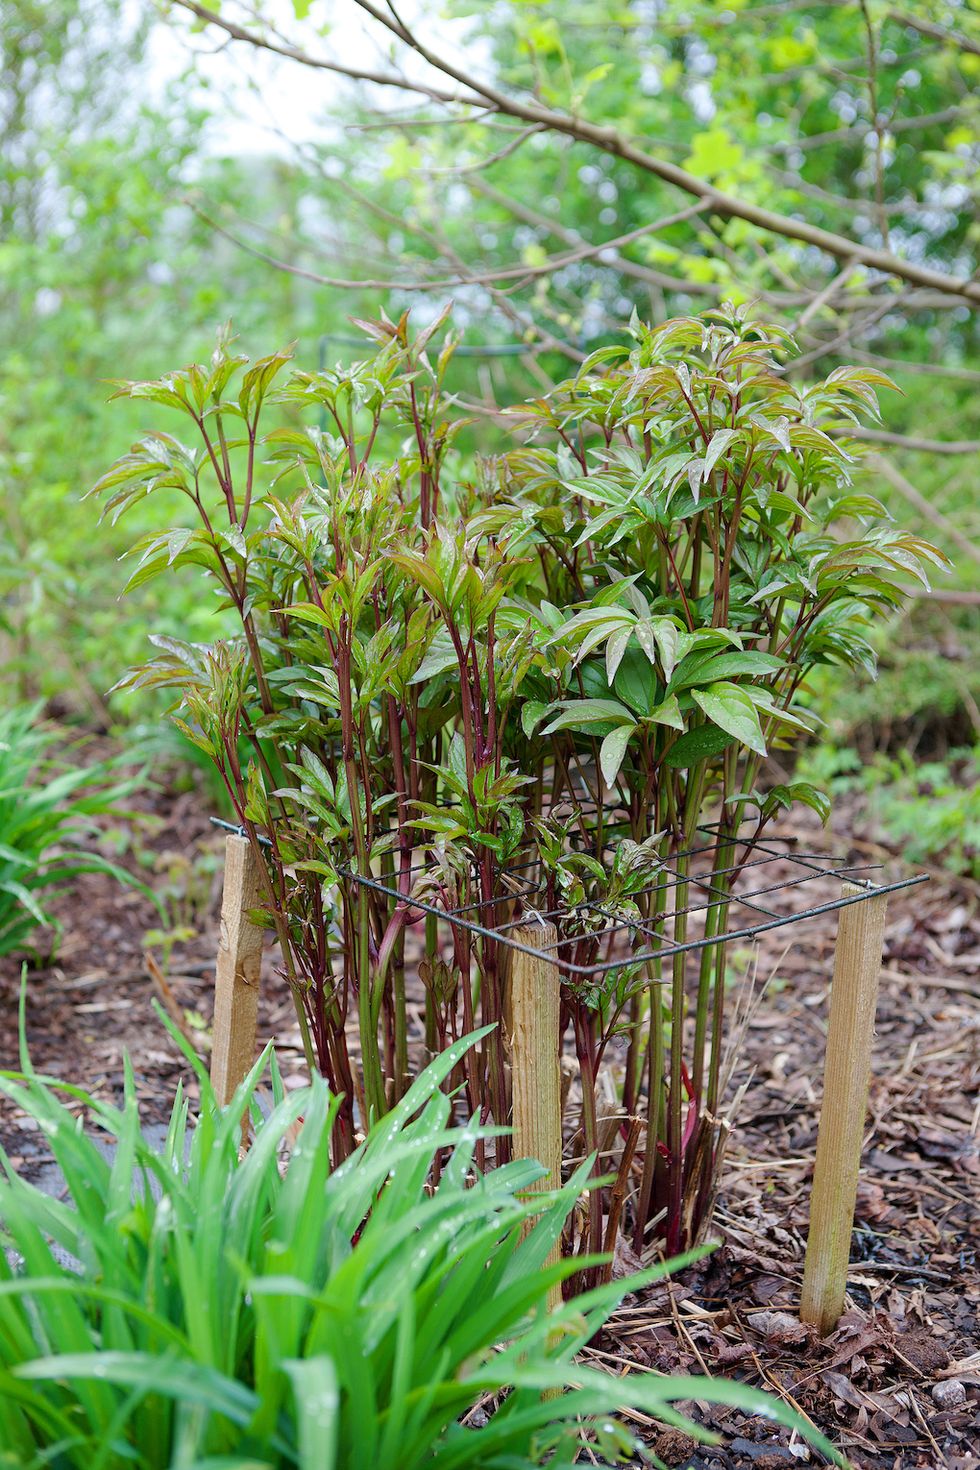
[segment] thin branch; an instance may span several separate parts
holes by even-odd
[[[800,357],[793,359],[784,370],[789,374],[795,375],[802,369],[826,356],[836,352],[850,343],[851,339],[867,330],[890,311],[904,304],[904,297],[887,297],[863,316],[854,318],[830,341],[819,345],[809,352]]]
[[[791,172],[769,166],[769,174],[773,180],[809,198],[837,209],[844,213],[852,215],[866,211],[869,204],[868,199],[835,194],[814,184]],[[877,208],[887,216],[932,215],[943,212],[943,206],[928,204],[918,199],[884,200]]]
[[[794,139],[775,142],[769,145],[766,151],[788,153],[808,150],[829,144],[864,140],[873,129],[869,121],[862,123],[811,134],[806,134]],[[964,108],[953,105],[934,113],[892,119],[887,130],[893,134],[911,130],[924,130],[945,125],[962,117]]]
[[[393,290],[422,291],[459,283],[457,279],[453,283],[385,280],[380,279],[329,277],[281,259],[258,248],[234,233],[215,219],[194,200],[186,196],[184,202],[204,222],[213,230],[245,253],[281,272],[319,285],[342,290]]]
[[[858,0],[866,32],[868,59],[868,87],[869,103],[876,142],[875,151],[875,193],[880,232],[885,249],[890,249],[888,217],[885,207],[884,192],[885,150],[885,128],[879,107],[878,86],[878,69],[879,51],[874,23],[871,16],[868,0]]]
[[[802,330],[837,293],[846,283],[856,268],[856,262],[852,259],[846,263],[842,269],[813,299],[800,316],[796,325],[796,331]]]
[[[478,192],[518,220],[574,246],[587,242],[581,232],[568,228],[559,220],[529,206],[526,202],[509,196],[480,176],[466,178],[467,187]],[[726,288],[718,283],[695,281],[661,272],[635,262],[622,255],[607,264],[624,275],[661,290],[720,300],[726,296]],[[951,309],[958,305],[956,298],[935,292],[910,292],[900,299],[905,311]],[[788,309],[806,307],[816,294],[808,291],[782,292],[774,290],[759,293],[761,299],[775,307]],[[880,304],[881,296],[864,293],[851,295],[838,304],[838,310],[865,310]]]
[[[871,443],[889,445],[916,452],[948,456],[975,455],[980,452],[980,440],[965,440],[959,441],[939,440],[915,436],[907,436],[890,431],[860,427],[829,431],[833,434]]]
[[[462,284],[484,286],[506,281],[517,281],[521,283],[557,272],[570,265],[602,254],[641,237],[669,228],[702,212],[705,206],[699,203],[633,230],[608,242],[587,246],[560,256],[554,256],[535,266],[525,264],[482,272],[466,267],[465,274],[426,280],[367,279],[328,277],[270,255],[237,236],[204,211],[194,200],[186,199],[188,206],[214,230],[242,250],[279,270],[323,286],[344,290],[425,291],[451,289]]]
[[[368,112],[373,120],[355,119],[345,123],[348,131],[359,132],[388,131],[393,129],[409,131],[458,127],[480,126],[512,136],[525,133],[526,129],[500,120],[494,110],[485,108],[463,114],[454,115],[424,116],[414,111],[410,115],[368,108]]]
[[[857,361],[881,367],[887,371],[906,373],[924,376],[933,376],[968,382],[980,383],[980,371],[964,367],[906,360],[893,358],[862,349],[852,348],[851,353]]]
[[[493,153],[468,165],[455,166],[427,170],[431,175],[448,174],[457,177],[484,170],[512,155],[530,138],[544,131],[541,125],[534,125],[523,129],[508,143]]]
[[[759,20],[779,18],[802,9],[811,10],[815,8],[814,0],[776,0],[776,3],[749,6],[738,12],[739,26]],[[688,21],[672,23],[669,28],[675,32],[688,33],[696,20],[697,26],[725,26],[730,24],[731,11],[720,9],[712,9],[698,12]],[[817,5],[829,8],[838,8],[848,5],[852,0],[817,0]]]
[[[935,527],[948,537],[964,555],[976,562],[980,562],[980,548],[966,536],[922,494],[916,488],[890,461],[877,454],[870,454],[865,462],[880,473],[898,493]]]
[[[297,47],[272,42],[236,25],[192,0],[172,1],[248,44],[274,50],[298,62],[382,85],[413,91],[442,102],[460,102],[472,106],[492,105],[498,112],[588,144],[682,190],[724,218],[738,218],[768,233],[809,245],[841,260],[852,259],[884,274],[976,303],[980,302],[980,281],[955,277],[897,256],[887,250],[872,248],[812,224],[761,207],[723,191],[674,164],[646,152],[609,125],[597,124],[547,107],[536,101],[511,97],[431,51],[417,37],[367,0],[355,0],[356,4],[398,38],[438,72],[456,82],[461,91],[454,93],[389,73],[366,74],[350,66],[312,56]]]
[[[554,385],[537,363],[535,354],[546,347],[554,350],[575,362],[582,362],[586,354],[539,326],[531,317],[515,308],[503,293],[492,286],[484,287],[497,303],[505,316],[523,333],[533,335],[537,341],[528,340],[526,357],[522,359],[530,371],[537,377],[546,392]],[[466,282],[469,268],[444,241],[416,221],[396,215],[343,180],[324,177],[326,181],[352,198],[370,213],[401,230],[406,230],[427,244],[443,259],[448,260],[459,272]]]
[[[400,76],[396,73],[374,72],[357,68],[314,55],[300,48],[266,35],[259,35],[192,0],[171,0],[171,2],[190,12],[206,24],[216,25],[227,33],[230,38],[297,62],[307,67],[330,72],[353,80],[407,91],[442,103],[484,107],[484,102],[478,97],[468,97],[458,91],[451,92]]]
[[[737,12],[739,26],[746,26],[756,21],[779,18],[802,9],[836,8],[850,4],[853,0],[778,0],[778,3],[751,5]],[[695,28],[722,28],[732,24],[735,12],[724,8],[693,10],[682,20],[661,19],[658,24],[666,34],[687,35]],[[568,22],[570,28],[585,33],[612,26],[628,36],[631,30],[621,23],[598,19],[594,20],[572,20]]]
[[[511,198],[479,175],[466,178],[467,187],[478,192],[516,219],[549,234],[574,248],[591,244],[581,233],[565,226],[561,221],[537,211],[524,202]],[[714,300],[722,300],[725,293],[722,286],[714,282],[695,282],[665,274],[616,254],[616,259],[607,263],[622,274],[662,290],[705,296]]]
[[[483,286],[504,316],[521,332],[535,336],[542,347],[548,347],[558,352],[573,362],[580,363],[585,360],[586,354],[563,339],[556,336],[514,305],[500,288],[488,283]],[[471,272],[467,264],[444,238],[430,232],[425,232],[433,246],[442,257],[459,272],[464,281],[470,282]],[[541,369],[536,374],[548,392],[552,385]],[[534,370],[540,367],[529,353],[528,366]]]
[[[963,589],[931,588],[912,587],[904,589],[905,596],[913,600],[929,600],[944,603],[948,605],[976,607],[980,606],[980,591],[974,591]]]
[[[920,34],[973,55],[980,55],[980,43],[966,35],[943,26],[900,11],[891,10],[887,14],[887,18]]]

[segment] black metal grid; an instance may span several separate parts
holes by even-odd
[[[668,893],[687,884],[689,902],[652,919],[627,917],[596,902],[552,909],[537,906],[546,893],[535,861],[504,868],[508,891],[486,902],[478,900],[456,907],[444,907],[414,894],[407,897],[395,887],[370,874],[347,872],[348,881],[383,895],[417,913],[431,915],[457,929],[503,945],[512,950],[556,962],[567,975],[586,980],[629,967],[657,964],[678,955],[754,938],[763,933],[929,881],[924,874],[884,883],[868,878],[867,873],[881,871],[882,864],[852,864],[839,857],[796,849],[794,838],[724,838],[724,846],[740,850],[736,860],[722,868],[703,867],[703,860],[719,850],[716,831],[709,825],[698,830],[713,839],[703,845],[676,852],[658,867],[657,879],[631,897],[634,901],[662,890]],[[513,938],[512,931],[530,924],[567,921],[572,916],[591,920],[589,932],[606,954],[591,964],[575,963],[566,952],[582,940],[584,930],[535,947]],[[861,891],[786,912],[771,906],[781,896],[824,879],[850,882]],[[739,913],[739,922],[721,932],[678,941],[664,934],[682,914],[698,922],[723,904]],[[521,913],[498,924],[484,922],[488,909],[515,902]],[[436,872],[436,863],[415,864],[409,872],[413,883]],[[777,863],[790,865],[791,874],[767,883],[765,869]],[[676,865],[682,858],[696,865],[689,873],[679,872]],[[731,893],[718,881],[736,875]],[[754,922],[741,922],[741,914],[754,917]]]

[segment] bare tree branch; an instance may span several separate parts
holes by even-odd
[[[466,178],[467,187],[478,192],[518,220],[548,233],[572,246],[589,243],[580,232],[569,228],[560,221],[503,192],[480,175]],[[605,263],[622,274],[664,291],[721,300],[726,296],[726,287],[716,282],[696,281],[658,271],[617,254],[615,258]],[[941,293],[921,291],[892,298],[891,304],[907,311],[949,309],[959,305],[956,298]],[[809,305],[817,293],[803,290],[788,292],[771,290],[759,294],[766,303],[781,309],[798,309]],[[837,310],[863,311],[881,304],[881,296],[855,293],[837,304]]]
[[[938,602],[953,606],[980,607],[980,591],[974,591],[963,589],[930,588],[913,587],[905,589],[905,595],[912,600],[926,600]]]
[[[513,305],[499,289],[493,286],[485,286],[492,299],[496,301],[501,311],[526,338],[528,345],[525,361],[529,369],[536,372],[543,388],[548,391],[553,385],[536,363],[535,354],[544,349],[552,349],[575,363],[583,361],[586,354],[571,344],[555,336]],[[397,216],[369,197],[362,194],[350,184],[341,180],[331,179],[331,183],[357,202],[370,213],[390,224],[417,236],[440,256],[460,272],[462,282],[469,283],[469,268],[446,242],[416,221]]]
[[[409,280],[330,277],[301,267],[260,250],[218,222],[189,197],[184,202],[214,230],[242,250],[276,269],[323,286],[344,290],[420,291],[449,290],[462,284],[484,286],[507,281],[525,282],[555,273],[572,264],[598,256],[641,237],[655,233],[687,220],[701,212],[705,205],[698,203],[628,232],[610,241],[581,247],[562,255],[554,256],[536,265],[523,264],[480,272],[467,265],[464,273],[437,279]]]
[[[481,176],[473,176],[466,179],[467,187],[478,192],[516,219],[549,234],[574,248],[589,244],[582,234],[563,225],[561,221],[532,208],[524,202],[508,196]],[[680,292],[694,296],[701,295],[713,300],[721,300],[725,296],[724,288],[716,282],[695,282],[658,271],[617,254],[608,264],[622,274],[665,291]]]
[[[869,105],[876,140],[875,153],[875,193],[880,232],[885,249],[890,249],[888,216],[884,198],[885,142],[886,126],[879,107],[878,82],[878,67],[879,51],[877,34],[870,10],[868,0],[858,0],[866,32],[867,44]]]
[[[601,125],[545,106],[536,100],[515,98],[480,80],[434,52],[402,24],[367,0],[354,0],[357,5],[441,75],[454,81],[459,89],[456,93],[394,74],[364,72],[340,62],[315,57],[297,47],[270,40],[233,23],[193,0],[172,0],[206,22],[251,45],[276,51],[304,65],[318,67],[380,85],[414,91],[433,100],[483,107],[489,104],[498,112],[588,144],[684,191],[723,218],[738,218],[768,233],[809,245],[837,259],[862,264],[881,273],[973,303],[980,302],[980,281],[956,277],[800,220],[763,208],[719,189],[676,165],[646,152],[609,125]]]
[[[947,365],[892,358],[867,350],[852,348],[850,353],[856,361],[870,364],[891,372],[909,373],[915,375],[940,377],[967,382],[980,383],[980,370],[954,365]]]
[[[870,443],[890,445],[916,452],[947,456],[974,455],[980,453],[980,440],[965,440],[961,441],[939,440],[914,436],[906,436],[890,431],[860,427],[853,427],[846,430],[835,431],[831,429],[832,433]]]
[[[270,35],[262,35],[241,26],[192,0],[170,0],[175,4],[197,16],[203,23],[219,26],[232,39],[286,58],[310,68],[327,71],[357,81],[404,90],[445,104],[460,104],[481,107],[485,105],[478,96],[468,97],[458,91],[451,92],[403,77],[395,73],[368,71],[316,56],[302,49],[277,39]]]
[[[856,268],[856,263],[852,260],[845,263],[841,270],[813,299],[799,317],[796,327],[797,332],[803,329],[837,293],[846,283]]]
[[[534,125],[523,129],[508,143],[491,154],[470,164],[429,171],[434,175],[438,173],[445,173],[457,177],[486,169],[510,156],[522,146],[525,141],[543,131],[541,125]]]
[[[767,151],[789,153],[808,150],[829,144],[863,140],[872,130],[871,124],[867,121],[858,124],[803,136],[797,139],[775,142],[769,145]],[[950,106],[936,113],[915,115],[909,117],[892,119],[887,130],[893,134],[911,130],[922,131],[934,126],[942,126],[963,116],[963,108],[959,106]]]
[[[980,55],[980,43],[958,32],[940,25],[903,12],[890,10],[887,18],[924,36],[954,46],[958,49],[971,54]]]
[[[942,532],[969,558],[980,563],[980,548],[966,536],[924,496],[910,482],[890,461],[877,454],[870,454],[865,462],[878,471],[898,493],[935,527]]]
[[[563,339],[556,336],[514,305],[500,288],[488,283],[484,287],[505,317],[526,337],[537,338],[540,347],[549,347],[563,355],[572,362],[580,363],[585,360],[586,354]],[[444,259],[458,271],[465,281],[471,273],[466,262],[462,259],[447,240],[429,231],[424,231],[425,236]],[[545,391],[550,391],[553,384],[532,354],[527,360],[528,366],[535,371]]]
[[[795,190],[806,197],[827,205],[851,216],[868,211],[870,201],[866,198],[837,195],[786,170],[769,167],[770,176],[777,182]],[[879,212],[889,216],[934,215],[942,212],[942,206],[928,204],[918,199],[894,199],[884,201],[878,206]]]
[[[853,338],[861,335],[895,307],[901,304],[901,298],[886,298],[863,316],[855,316],[831,341],[822,343],[806,354],[791,361],[785,369],[790,375],[798,375],[801,370],[824,357],[838,351],[849,344]]]

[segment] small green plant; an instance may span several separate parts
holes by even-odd
[[[0,1465],[57,1466],[61,1470],[218,1470],[363,1470],[501,1470],[512,1465],[570,1467],[585,1438],[618,1457],[636,1452],[633,1436],[606,1416],[631,1406],[709,1439],[672,1407],[685,1398],[724,1403],[792,1425],[831,1457],[831,1446],[773,1397],[721,1379],[606,1375],[577,1363],[574,1356],[636,1281],[602,1288],[548,1315],[547,1288],[574,1268],[544,1264],[588,1172],[582,1168],[562,1191],[529,1201],[521,1195],[543,1171],[527,1160],[482,1175],[473,1162],[479,1128],[451,1126],[452,1102],[439,1088],[476,1039],[470,1036],[432,1064],[338,1170],[329,1170],[330,1137],[339,1104],[321,1079],[286,1097],[273,1060],[263,1056],[227,1111],[218,1111],[196,1058],[204,1105],[191,1131],[186,1101],[179,1094],[161,1155],[141,1135],[132,1071],[121,1110],[73,1093],[115,1145],[112,1159],[78,1128],[76,1117],[22,1056],[23,1080],[0,1079],[0,1087],[41,1124],[66,1182],[67,1199],[51,1199],[7,1169],[0,1193],[0,1267]],[[273,1111],[263,1120],[256,1105],[256,1088],[269,1065]],[[240,1158],[241,1118],[250,1110],[256,1129],[251,1149]],[[482,1429],[460,1421],[478,1401],[491,1407]],[[283,1142],[299,1127],[287,1159]]]
[[[158,949],[160,953],[160,967],[165,975],[169,972],[171,958],[174,948],[192,941],[198,934],[210,902],[214,877],[220,865],[220,859],[213,850],[191,853],[169,850],[155,855],[153,864],[156,877],[154,888],[161,917],[160,925],[144,932],[142,946],[148,950]]]
[[[934,862],[954,872],[980,879],[980,748],[952,749],[943,761],[917,762],[907,750],[894,757],[879,754],[864,762],[853,752],[820,745],[805,753],[800,769],[812,779],[825,781],[832,791],[856,795],[867,818],[869,833],[895,848],[909,864]]]
[[[887,841],[896,847],[909,863],[934,861],[952,871],[980,879],[980,749],[950,750],[947,760],[918,763],[906,751],[888,767],[882,762],[881,778],[869,795],[869,810],[873,824],[877,824]]]
[[[58,927],[49,906],[53,898],[74,876],[84,872],[106,872],[131,885],[133,877],[87,845],[95,832],[93,818],[109,813],[138,785],[138,778],[117,779],[105,761],[84,767],[53,754],[58,732],[41,722],[39,705],[21,705],[0,711],[0,955],[22,947],[37,927]]]
[[[131,588],[182,567],[201,569],[240,620],[241,636],[204,647],[157,637],[158,656],[124,683],[177,690],[180,728],[215,764],[266,873],[266,902],[311,1059],[343,1097],[334,1132],[335,1163],[355,1148],[355,1120],[381,1117],[409,1086],[407,939],[424,924],[425,1039],[430,1050],[485,1021],[493,1027],[458,1074],[472,1116],[507,1124],[511,1097],[501,1034],[506,976],[496,929],[515,903],[511,868],[534,874],[563,941],[563,1014],[580,1066],[585,1152],[599,1152],[594,1093],[604,1059],[623,1048],[622,1117],[646,1115],[641,1182],[629,1205],[637,1250],[660,1228],[672,1253],[699,1237],[710,1210],[722,1140],[723,961],[721,947],[640,970],[627,951],[610,957],[597,912],[629,919],[639,946],[660,934],[686,941],[693,848],[713,847],[708,938],[722,934],[745,848],[781,808],[803,801],[826,818],[828,799],[809,782],[766,783],[764,760],[812,725],[803,693],[820,665],[873,668],[872,619],[902,602],[902,581],[946,560],[925,542],[888,524],[880,503],[851,485],[859,448],[846,434],[860,414],[876,416],[880,372],[840,367],[824,382],[797,388],[780,369],[795,348],[785,332],[726,310],[648,328],[634,321],[625,342],[592,354],[575,377],[523,410],[522,435],[473,475],[454,456],[460,421],[443,386],[454,343],[433,354],[438,321],[413,338],[406,319],[364,324],[379,348],[365,363],[286,378],[288,349],[250,364],[222,338],[211,362],[118,390],[179,415],[191,441],[150,433],[94,487],[115,519],[163,488],[183,494],[190,520],[137,542]],[[412,903],[422,897],[436,910],[467,909],[488,933],[454,927],[449,946]],[[602,1249],[605,1199],[593,1195],[588,1247]],[[622,959],[622,965],[583,985],[570,967]],[[494,1157],[506,1164],[510,1141],[499,1138]],[[356,1016],[360,1056],[348,1044]]]

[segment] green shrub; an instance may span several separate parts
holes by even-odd
[[[545,1264],[586,1177],[587,1166],[558,1194],[521,1197],[544,1172],[533,1162],[516,1162],[483,1176],[474,1167],[475,1127],[450,1128],[452,1103],[439,1087],[476,1038],[471,1036],[433,1063],[339,1169],[329,1171],[330,1136],[339,1108],[322,1079],[286,1096],[272,1061],[272,1114],[261,1120],[255,1092],[268,1060],[262,1057],[228,1109],[220,1113],[198,1063],[204,1104],[192,1131],[186,1101],[179,1094],[161,1154],[141,1134],[131,1069],[122,1110],[72,1092],[116,1145],[110,1160],[23,1057],[25,1080],[0,1079],[0,1087],[41,1124],[66,1182],[67,1200],[49,1198],[7,1169],[0,1190],[0,1222],[13,1265],[0,1250],[0,1464],[65,1470],[288,1470],[466,1470],[573,1463],[587,1419],[603,1445],[632,1449],[630,1435],[597,1418],[630,1405],[677,1424],[676,1401],[697,1398],[760,1412],[807,1432],[775,1398],[723,1380],[605,1375],[574,1363],[574,1356],[628,1290],[658,1276],[659,1270],[593,1292],[548,1315],[548,1289],[575,1267]],[[459,1419],[479,1400],[495,1405],[484,1428],[467,1428]],[[245,1111],[256,1125],[252,1147],[239,1157]],[[280,1146],[298,1123],[300,1131],[284,1164]]]
[[[117,803],[134,789],[138,778],[116,779],[105,761],[88,766],[73,764],[52,754],[58,732],[40,721],[40,706],[24,705],[0,711],[0,955],[19,948],[37,926],[55,926],[48,904],[70,879],[83,872],[105,871],[130,884],[132,876],[85,845],[94,830],[92,818],[111,812]]]

